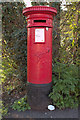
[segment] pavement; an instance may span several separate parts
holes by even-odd
[[[79,113],[80,109],[78,108],[74,109],[70,109],[69,108],[62,110],[56,109],[53,111],[46,110],[42,111],[37,110],[39,111],[35,110],[29,110],[22,112],[23,111],[20,112],[12,110],[8,113],[8,116],[4,117],[8,119],[7,120],[9,119],[7,118],[79,118],[80,117]]]

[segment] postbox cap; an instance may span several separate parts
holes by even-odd
[[[45,14],[49,14],[53,15],[53,16],[57,14],[57,12],[56,8],[52,7],[44,6],[31,6],[33,7],[28,7],[23,9],[23,15],[26,16],[30,14],[38,14],[36,13],[40,14],[39,13]]]

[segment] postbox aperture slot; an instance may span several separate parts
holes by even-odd
[[[40,23],[38,22],[42,23],[46,23],[46,20],[34,20],[34,23]]]

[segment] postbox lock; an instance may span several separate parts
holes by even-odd
[[[47,32],[48,31],[48,27],[46,27]]]

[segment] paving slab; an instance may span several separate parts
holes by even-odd
[[[56,109],[53,111],[46,110],[42,111],[33,110],[29,110],[22,112],[21,110],[20,112],[12,110],[7,114],[9,115],[4,118],[79,118],[79,109],[78,108],[76,109],[67,109],[69,108],[62,110]]]

